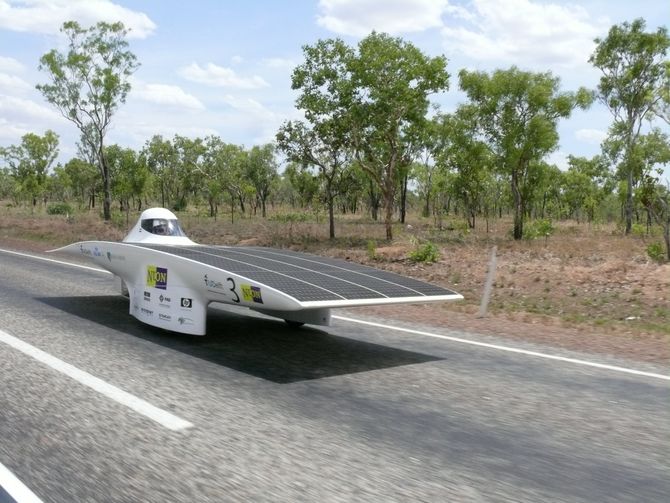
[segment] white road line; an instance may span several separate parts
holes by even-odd
[[[12,498],[18,503],[42,503],[42,501],[26,486],[3,465],[0,462],[0,487]]]
[[[357,323],[382,328],[447,340],[465,344],[503,351],[570,363],[637,375],[670,381],[670,375],[665,375],[593,362],[543,353],[505,346],[480,342],[456,337],[437,334],[377,323],[351,318],[333,315],[332,318],[353,323]],[[33,258],[39,259],[76,267],[85,267],[67,262],[54,260],[0,249],[0,251],[4,251]],[[98,272],[109,273],[103,269],[87,268]]]
[[[4,249],[0,249],[0,252],[30,258],[43,261],[60,264],[83,269],[107,274],[112,274],[112,273],[103,269],[86,266],[64,261],[57,260],[30,254],[22,253],[14,251]]]
[[[176,431],[191,427],[193,424],[155,406],[102,380],[63,361],[1,330],[0,331],[0,341],[20,351],[57,371],[62,373],[84,385],[121,404],[157,422],[168,429]]]
[[[527,350],[500,345],[481,342],[450,336],[437,334],[373,322],[365,321],[352,318],[332,315],[332,318],[344,321],[382,328],[435,338],[492,349],[542,358],[603,369],[648,377],[670,381],[670,376],[627,368],[604,364],[578,359],[565,357]]]

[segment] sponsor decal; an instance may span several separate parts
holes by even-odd
[[[149,291],[144,291],[143,296],[144,294],[144,300],[146,301],[150,301],[150,299],[151,295]]]
[[[140,309],[141,313],[146,315],[149,316],[153,316],[153,310],[151,310],[147,309],[143,307],[141,308]]]
[[[223,289],[223,285],[222,282],[217,281],[209,279],[207,274],[205,274],[203,279],[204,279],[205,284],[208,288],[219,289]]]
[[[179,317],[178,320],[179,324],[182,325],[193,325],[194,323],[192,319],[184,317]]]
[[[164,307],[170,307],[171,298],[161,294],[159,297],[159,304]]]
[[[167,290],[168,273],[168,269],[151,265],[147,267],[147,287],[153,287],[158,289]]]
[[[242,295],[245,301],[254,301],[252,302],[263,304],[262,296],[260,287],[246,284],[239,284],[242,291]]]
[[[171,315],[166,314],[162,313],[159,313],[158,317],[160,320],[167,321],[171,321]]]
[[[83,247],[84,246],[80,244],[80,250],[82,254],[87,256],[91,256],[92,254],[91,250],[88,249]]]
[[[184,308],[188,309],[192,308],[192,299],[190,298],[181,298],[181,307]]]
[[[102,255],[101,251],[99,250],[97,246],[95,246],[93,251],[93,255],[97,257],[101,257]]]

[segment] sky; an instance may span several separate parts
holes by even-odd
[[[450,90],[430,97],[443,112],[453,111],[466,97],[457,89],[459,69],[490,71],[515,65],[524,70],[548,72],[560,77],[562,91],[572,91],[581,86],[596,89],[600,73],[588,63],[598,37],[605,37],[611,26],[640,17],[646,20],[648,32],[670,24],[670,4],[662,0],[588,0],[568,2],[553,0],[251,0],[191,0],[0,0],[0,146],[19,144],[23,135],[54,130],[60,137],[60,163],[76,156],[77,128],[58,113],[34,87],[48,82],[46,73],[38,71],[39,58],[53,48],[66,48],[59,30],[64,21],[75,20],[85,27],[100,21],[122,21],[130,30],[128,41],[141,66],[132,76],[132,90],[115,115],[106,141],[139,150],[155,133],[170,139],[176,134],[192,137],[219,136],[224,142],[250,146],[271,142],[283,121],[303,118],[295,107],[296,91],[291,90],[291,73],[303,60],[303,46],[337,36],[353,47],[372,31],[385,32],[415,44],[426,56],[446,55],[450,76]],[[607,109],[597,103],[586,111],[576,111],[559,125],[560,147],[547,159],[565,170],[567,155],[592,156],[600,152],[600,143],[613,119]]]

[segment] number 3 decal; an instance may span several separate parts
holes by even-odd
[[[228,279],[227,277],[227,281],[231,283],[232,286],[231,286],[230,290],[234,295],[235,296],[233,300],[235,303],[239,303],[240,301],[240,299],[236,291],[235,290],[235,283],[234,279],[229,277]]]

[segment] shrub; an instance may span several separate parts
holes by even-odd
[[[376,260],[377,257],[376,252],[376,242],[373,240],[368,240],[366,245],[368,258],[371,260]]]
[[[440,259],[440,253],[438,247],[430,241],[417,246],[414,250],[410,252],[408,256],[410,260],[414,262],[429,263],[433,263]]]
[[[549,236],[553,234],[555,229],[552,224],[551,220],[545,219],[541,219],[532,222],[527,225],[524,229],[524,238],[528,240],[536,239],[542,237],[544,237],[546,241]]]
[[[649,257],[654,261],[658,263],[663,263],[665,260],[665,251],[661,242],[655,242],[648,245],[646,250]]]
[[[311,217],[306,213],[278,213],[269,217],[268,220],[283,223],[307,222]]]
[[[68,215],[72,213],[72,209],[70,205],[66,203],[56,203],[48,206],[46,212],[50,215]]]
[[[634,236],[642,238],[643,237],[648,234],[647,230],[648,232],[647,226],[637,223],[633,223],[631,229],[631,234]]]

